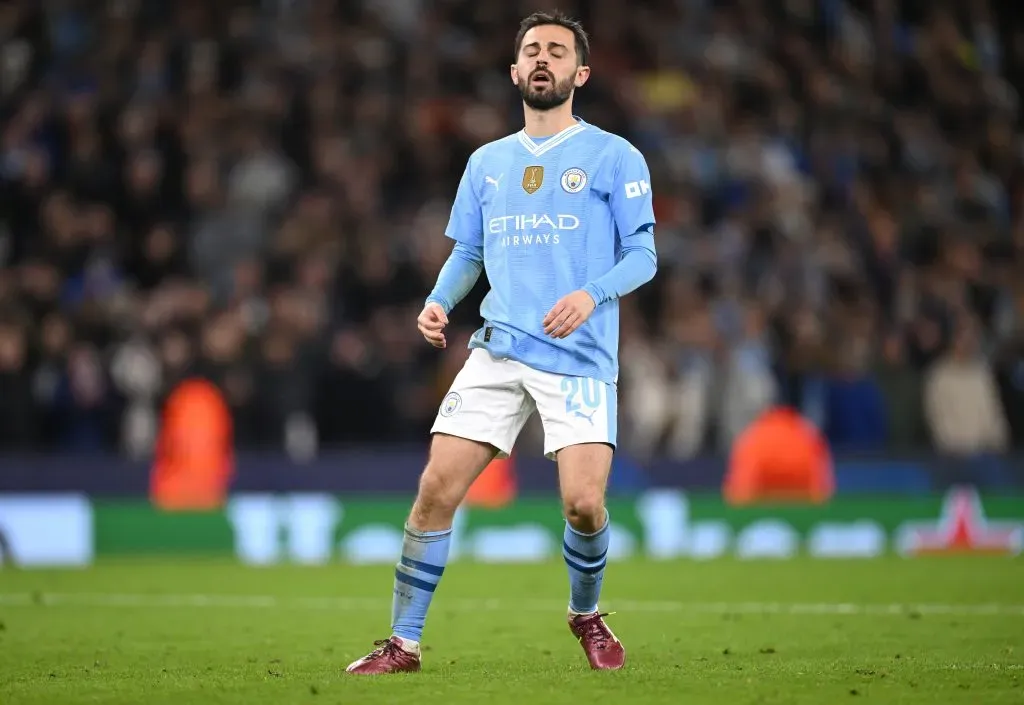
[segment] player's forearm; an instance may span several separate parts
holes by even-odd
[[[472,290],[483,268],[483,248],[457,242],[451,254],[440,272],[433,290],[425,301],[437,303],[448,313]]]
[[[650,242],[637,242],[623,246],[620,260],[616,265],[601,277],[587,284],[584,288],[591,296],[598,306],[626,295],[653,279],[657,271],[657,258],[653,243],[653,235],[649,233],[642,233],[649,236]]]

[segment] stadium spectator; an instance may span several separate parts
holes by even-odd
[[[737,320],[730,326],[737,330],[724,332],[723,336],[730,344],[721,370],[722,386],[720,414],[718,422],[720,450],[726,454],[742,432],[768,409],[773,406],[777,398],[777,383],[772,373],[770,355],[767,343],[764,314],[755,303],[737,307],[734,315]],[[721,324],[727,329],[729,324]]]
[[[31,377],[26,372],[29,345],[24,328],[18,322],[0,322],[0,437],[5,447],[16,449],[31,448],[35,440],[35,420],[28,411],[34,408]]]
[[[870,376],[869,368],[871,353],[867,336],[861,332],[854,332],[842,343],[842,348],[836,356],[836,368],[830,379],[826,392],[826,412],[827,424],[824,430],[828,441],[834,449],[840,451],[881,449],[888,440],[890,424],[884,396],[877,380]]]
[[[980,355],[975,324],[967,320],[958,322],[951,348],[927,372],[924,388],[926,413],[935,445],[940,451],[955,456],[966,456],[1003,451],[1009,445],[1009,429],[999,398],[995,380],[990,364]]]
[[[923,374],[908,363],[905,339],[899,330],[885,333],[874,361],[872,376],[881,391],[884,405],[884,416],[887,421],[887,446],[892,450],[905,451],[927,447],[928,439],[923,407]]]

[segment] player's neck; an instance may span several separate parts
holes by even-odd
[[[568,102],[552,110],[539,111],[524,105],[525,132],[528,137],[535,138],[543,138],[553,136],[577,123],[572,113],[572,107]]]

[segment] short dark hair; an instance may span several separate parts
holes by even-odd
[[[514,57],[517,61],[521,49],[525,34],[534,27],[549,25],[564,27],[573,33],[575,41],[575,49],[579,66],[588,66],[590,51],[589,39],[581,23],[557,10],[552,12],[536,12],[524,18],[521,22],[515,41],[515,52]]]

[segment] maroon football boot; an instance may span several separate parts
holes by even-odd
[[[615,670],[623,667],[625,660],[625,650],[621,643],[606,624],[603,619],[608,613],[595,612],[590,614],[570,615],[568,621],[570,629],[581,645],[593,670]]]
[[[386,640],[379,640],[375,642],[376,648],[367,655],[349,665],[345,672],[363,675],[378,675],[405,672],[416,672],[421,670],[421,662],[418,644],[414,643],[410,645],[397,636],[393,636]]]

